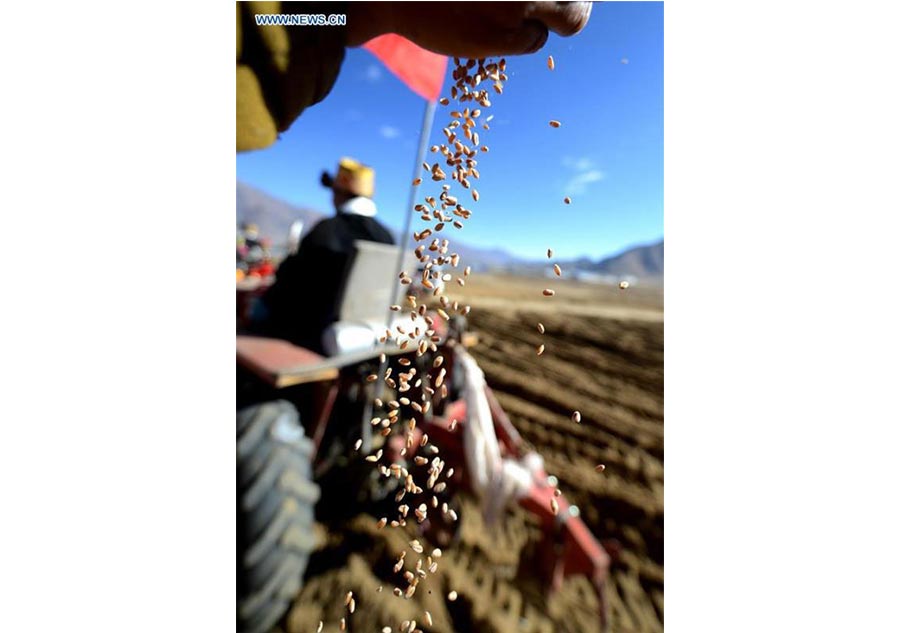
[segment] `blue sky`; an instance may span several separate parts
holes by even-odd
[[[578,36],[563,38],[551,34],[548,44],[536,55],[509,57],[504,94],[491,96],[491,129],[481,135],[491,152],[478,156],[480,202],[472,204],[473,216],[456,239],[480,247],[501,247],[526,258],[539,259],[550,246],[560,258],[587,256],[595,260],[633,245],[659,240],[663,234],[663,4],[659,2],[611,2],[595,4],[589,24]],[[382,222],[395,229],[402,226],[414,165],[417,142],[425,103],[364,49],[349,49],[336,85],[324,101],[306,110],[272,148],[237,155],[237,178],[286,201],[331,213],[330,194],[318,184],[322,169],[333,171],[340,156],[352,156],[376,168],[376,200]],[[449,107],[438,106],[430,144],[444,140],[441,129],[449,122]],[[439,184],[425,179],[419,197],[439,191]],[[547,70],[547,55],[554,55],[556,70]],[[558,130],[548,127],[550,118],[563,122]],[[451,59],[443,93],[449,93]],[[572,197],[572,205],[562,203],[565,195]]]

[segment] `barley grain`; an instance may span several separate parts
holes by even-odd
[[[623,289],[627,289],[629,286],[629,282],[625,281],[621,281],[619,284],[619,288],[625,290]]]
[[[539,356],[543,354],[545,347],[544,343],[543,345],[542,343],[537,349],[537,355]]]
[[[451,591],[450,591],[447,597],[450,602],[453,602],[457,600],[458,594],[455,590]]]
[[[551,71],[555,69],[555,64],[553,56],[552,55],[548,57],[547,62],[548,67]]]
[[[554,516],[558,514],[559,509],[559,505],[555,497],[550,498],[550,509]]]
[[[579,423],[580,425],[582,417],[580,411],[575,410],[572,415],[571,418],[575,423]]]
[[[554,271],[557,276],[561,276],[561,269],[559,265],[558,264],[554,264],[553,269],[554,267]]]
[[[539,322],[537,325],[537,328],[540,333],[543,334],[545,333],[545,329],[543,324]]]
[[[599,472],[603,472],[605,469],[606,468],[604,464],[599,464],[595,467],[595,471],[599,473]]]
[[[544,289],[543,291],[543,295],[549,297],[553,296],[555,295],[555,291],[551,289]]]
[[[549,260],[550,257],[551,259],[553,254],[552,249],[548,249],[547,252],[547,256]]]
[[[567,196],[565,197],[564,198],[564,203],[567,204],[571,204],[571,198]]]
[[[550,126],[554,128],[558,128],[562,125],[561,124],[559,121],[555,120],[551,120],[549,123]]]

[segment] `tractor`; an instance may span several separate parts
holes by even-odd
[[[466,364],[459,361],[477,341],[460,314],[446,320],[435,308],[428,307],[429,322],[436,335],[427,344],[398,344],[387,335],[400,315],[387,310],[398,284],[393,272],[401,252],[395,247],[359,241],[342,293],[340,320],[324,332],[327,357],[281,340],[240,333],[240,323],[252,294],[260,293],[259,285],[240,292],[238,298],[237,375],[238,629],[246,633],[265,633],[280,621],[300,589],[309,558],[316,545],[313,528],[316,519],[333,519],[363,509],[374,516],[396,516],[396,479],[384,476],[366,456],[378,451],[383,464],[408,464],[425,449],[392,428],[372,424],[381,403],[395,398],[382,378],[415,368],[422,382],[405,394],[414,404],[420,390],[436,385],[427,408],[402,406],[401,419],[413,420],[416,439],[427,433],[447,464],[455,469],[449,487],[473,488],[466,424],[473,407],[488,411],[495,443],[504,459],[521,459],[526,455],[522,440],[488,386],[474,396],[466,387]],[[599,595],[601,628],[605,628],[608,610],[605,588],[611,558],[563,496],[555,497],[554,480],[538,465],[518,503],[540,518],[543,535],[541,569],[547,587],[558,588],[567,575],[586,574]],[[454,523],[437,516],[416,527],[432,533],[453,533]]]

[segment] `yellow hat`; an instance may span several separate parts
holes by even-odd
[[[327,172],[323,172],[321,181],[324,186],[345,191],[355,195],[370,198],[374,197],[374,184],[375,174],[374,169],[351,158],[344,157],[339,162],[337,175],[333,177]]]

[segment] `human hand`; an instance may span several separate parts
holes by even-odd
[[[581,31],[587,24],[592,8],[591,2],[366,2],[351,2],[347,23],[349,45],[355,46],[384,33],[396,33],[431,51],[450,56],[476,58],[492,56],[534,53],[545,45],[550,31],[562,36],[571,36]]]

